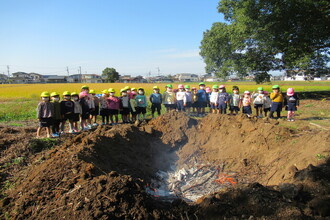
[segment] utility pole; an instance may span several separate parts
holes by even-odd
[[[82,77],[81,66],[79,66],[79,70],[80,78],[80,84],[82,81]]]
[[[66,70],[69,77],[69,69],[67,65]]]
[[[8,79],[10,76],[10,69],[9,65],[7,65],[7,69]]]

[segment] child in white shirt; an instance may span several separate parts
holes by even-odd
[[[217,109],[219,96],[218,87],[217,85],[213,85],[212,90],[212,92],[210,96],[210,107],[212,111],[213,114],[216,114],[217,113]]]
[[[179,91],[176,94],[177,105],[177,109],[180,113],[180,111],[185,111],[185,106],[187,101],[186,96],[186,94],[184,90],[184,86],[183,84],[179,84],[178,87]]]

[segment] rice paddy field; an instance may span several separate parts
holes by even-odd
[[[68,91],[72,92],[74,91],[79,92],[82,85],[85,84],[73,83],[68,83],[64,84],[0,84],[0,101],[16,98],[33,99],[39,99],[39,96],[42,91],[46,91],[51,92],[55,91],[61,93],[64,91]],[[206,86],[211,86],[215,84],[219,85],[221,84],[226,85],[228,91],[230,91],[231,87],[235,85],[239,86],[241,92],[247,90],[251,91],[255,91],[259,86],[263,86],[266,91],[271,91],[271,86],[277,84],[281,86],[282,90],[286,90],[287,88],[292,87],[297,91],[330,91],[330,81],[306,82],[299,82],[279,81],[261,85],[256,85],[255,82],[212,82],[206,83]],[[168,83],[154,83],[156,84],[148,83],[139,84],[119,83],[99,83],[97,84],[89,84],[90,89],[94,89],[98,93],[105,89],[114,88],[118,93],[120,89],[128,85],[136,88],[143,87],[148,95],[152,92],[152,88],[155,84],[161,88],[161,92],[165,90],[165,85]],[[188,85],[197,87],[199,83],[187,83]],[[174,88],[180,83],[173,83]]]
[[[76,83],[72,84],[66,83],[68,84],[0,84],[0,122],[10,122],[14,124],[17,122],[36,119],[36,107],[40,99],[40,93],[44,91],[53,92],[55,91],[61,94],[63,91],[78,92],[83,84]],[[278,84],[283,91],[292,86],[297,91],[301,92],[318,91],[330,91],[330,81],[302,82],[298,81],[294,82],[286,81],[279,81],[277,82],[272,82],[267,84],[259,85],[255,84],[255,82],[212,82],[206,83],[206,86],[211,86],[215,84],[219,85],[222,84],[226,85],[227,91],[231,91],[232,86],[236,85],[239,86],[241,93],[246,90],[253,92],[259,87],[262,86],[267,91],[271,91],[272,85]],[[156,85],[160,87],[161,93],[165,91],[165,85],[168,83],[156,83],[154,84],[150,83],[136,84],[114,83],[101,83],[97,84],[88,84],[89,87],[99,93],[105,89],[114,88],[118,95],[120,89],[126,86],[135,87],[135,88],[144,87],[147,96],[152,93],[152,87]],[[199,83],[186,83],[192,87],[197,87]],[[179,83],[172,83],[175,89]]]

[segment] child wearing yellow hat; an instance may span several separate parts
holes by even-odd
[[[41,93],[41,100],[38,105],[37,110],[37,115],[39,122],[39,126],[37,130],[37,136],[39,139],[41,130],[44,128],[46,129],[46,133],[48,138],[51,137],[51,131],[50,126],[51,126],[53,121],[54,111],[53,105],[50,101],[50,96],[49,92],[45,92],[47,91]]]
[[[137,119],[140,120],[140,114],[142,114],[143,118],[144,121],[146,117],[146,113],[147,101],[146,97],[144,93],[144,89],[143,88],[139,88],[138,90],[138,94],[135,99],[137,104],[136,111],[137,115]]]
[[[103,90],[102,92],[102,96],[100,98],[100,114],[102,118],[102,125],[110,124],[109,123],[109,113],[107,104],[107,100],[109,96],[109,94],[108,90]]]
[[[121,100],[120,105],[121,103],[120,111],[121,116],[122,114],[122,119],[123,123],[129,123],[130,106],[130,100],[127,93],[127,87],[124,87],[126,88],[120,90],[121,94],[122,95],[118,98]]]
[[[73,128],[73,123],[74,107],[74,103],[75,102],[71,101],[71,94],[69,91],[65,91],[63,94],[63,100],[60,102],[61,108],[62,121],[61,126],[61,133],[65,133],[65,126],[67,119],[69,122],[69,133],[74,133]]]
[[[99,114],[99,107],[100,103],[99,99],[96,95],[96,94],[95,90],[90,90],[89,92],[92,96],[94,103],[94,109],[91,110],[91,113],[90,118],[93,124],[93,126],[98,126],[97,121],[97,117]]]
[[[58,93],[57,92],[53,92],[50,94],[51,100],[51,101],[53,104],[54,109],[53,124],[51,127],[52,127],[52,136],[55,137],[59,137],[61,120],[61,106],[59,100],[60,102],[60,97]]]
[[[109,91],[109,97],[107,99],[107,103],[109,111],[109,114],[112,125],[118,124],[118,116],[121,104],[121,100],[116,96],[115,95],[115,90],[112,88],[110,88]],[[114,119],[112,118],[115,118],[115,122],[114,124]]]
[[[82,106],[83,112],[81,119],[83,126],[83,130],[88,130],[92,128],[90,115],[91,113],[95,108],[94,100],[92,96],[89,92],[90,91],[88,86],[86,85],[85,85],[81,87],[81,91],[79,95],[80,102]]]
[[[176,95],[173,91],[173,86],[171,84],[167,84],[169,85],[166,85],[166,90],[163,94],[164,105],[166,109],[167,112],[171,110],[176,109]]]
[[[71,95],[72,100],[74,103],[74,107],[73,120],[72,118],[73,124],[73,132],[78,132],[78,123],[80,120],[80,119],[82,112],[82,107],[79,100],[79,94],[75,92],[72,92]]]
[[[154,86],[153,88],[153,92],[150,96],[149,99],[152,105],[151,108],[152,114],[152,118],[154,118],[154,114],[157,109],[158,117],[161,113],[162,96],[159,91],[159,87],[158,86]]]
[[[274,112],[278,113],[277,114],[277,118],[281,118],[281,113],[283,106],[284,98],[280,90],[280,89],[279,85],[275,85],[272,87],[272,91],[274,91],[270,94],[270,98],[272,102],[270,111],[270,115],[269,117],[274,119]]]

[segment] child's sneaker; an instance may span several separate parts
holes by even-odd
[[[289,122],[293,119],[288,118],[290,119],[287,119],[288,123]]]
[[[94,123],[93,126],[95,126],[95,127],[99,125],[96,123]]]
[[[92,125],[90,124],[88,124],[87,127],[87,129],[92,129]]]
[[[291,120],[292,122],[295,121],[293,118]]]
[[[106,125],[106,123],[102,123],[102,125]]]

